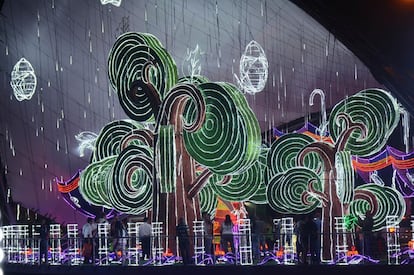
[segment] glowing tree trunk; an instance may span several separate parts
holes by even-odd
[[[160,149],[163,144],[158,144],[155,149],[158,166],[154,166],[159,169],[154,176],[155,181],[153,191],[153,221],[163,222],[166,236],[165,251],[171,250],[177,256],[176,227],[180,218],[184,218],[189,228],[189,234],[193,236],[192,227],[193,221],[201,219],[199,200],[198,193],[199,189],[193,190],[195,195],[189,196],[189,192],[196,179],[196,168],[194,159],[188,153],[184,144],[183,131],[196,131],[203,121],[204,115],[204,105],[202,101],[199,105],[199,116],[192,126],[183,125],[182,115],[187,102],[192,97],[201,98],[198,89],[191,85],[177,85],[164,101],[161,110],[161,114],[157,121],[161,124],[156,129],[156,133],[161,134],[162,129],[170,130],[170,135],[162,139],[158,135],[157,143],[171,142],[173,150],[167,147],[167,151]],[[163,163],[163,159],[169,161],[165,154],[170,155],[170,163]],[[169,178],[159,174],[160,173],[172,173]],[[193,251],[192,243],[189,248]]]
[[[335,217],[339,217],[342,216],[341,203],[337,195],[336,191],[335,178],[330,177],[332,173],[325,171],[324,174],[324,196],[329,199],[323,202],[322,212],[322,216],[323,224],[321,232],[322,236],[322,261],[332,261],[335,256],[335,249],[337,244],[336,242],[337,240],[335,236]]]

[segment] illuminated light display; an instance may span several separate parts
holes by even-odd
[[[199,195],[200,199],[200,208],[201,212],[205,212],[209,214],[212,218],[213,216],[214,218],[218,203],[218,201],[217,196],[213,190],[210,186],[211,185],[207,185],[203,188],[202,188]]]
[[[278,174],[287,170],[298,166],[298,162],[296,158],[298,154],[305,146],[310,144],[314,142],[314,139],[306,135],[298,133],[291,133],[283,136],[277,140],[272,144],[269,152],[267,157],[268,177],[270,178]],[[305,159],[305,166],[310,168],[315,171],[319,170],[320,162],[319,157],[315,154],[308,154]]]
[[[122,0],[100,0],[102,5],[111,4],[117,7],[120,7]]]
[[[370,175],[372,172],[381,170],[391,166],[396,173],[395,176],[397,190],[402,193],[404,197],[410,197],[414,195],[414,181],[410,173],[413,173],[412,169],[414,169],[414,152],[405,153],[391,146],[387,146],[382,151],[372,155],[369,157],[352,156],[352,166],[354,170],[366,183],[370,183]],[[304,134],[311,137],[316,140],[318,140],[322,137],[323,141],[329,143],[333,143],[333,142],[330,136],[319,136],[318,128],[310,123],[306,123],[303,127],[297,130],[296,133]],[[273,136],[277,139],[287,134],[275,128],[273,130]],[[341,165],[336,165],[339,170]],[[338,176],[338,180],[340,180],[341,176]],[[354,178],[350,177],[348,178],[354,180]]]
[[[405,205],[398,178],[393,186],[368,179],[366,184],[356,186],[355,173],[362,173],[368,159],[380,153],[399,121],[399,105],[389,93],[379,89],[364,90],[335,105],[327,122],[323,115],[324,103],[322,103],[322,125],[318,128],[308,124],[302,129],[293,133],[274,132],[277,138],[270,148],[262,148],[259,125],[243,94],[233,85],[222,82],[212,82],[201,76],[189,76],[178,79],[176,65],[157,39],[153,35],[138,33],[125,33],[118,38],[111,50],[108,60],[110,82],[117,94],[121,105],[131,121],[119,121],[108,124],[98,135],[90,165],[81,173],[79,188],[83,197],[93,205],[102,206],[125,213],[138,214],[151,210],[153,222],[162,224],[160,230],[167,235],[173,234],[178,217],[186,217],[187,224],[200,219],[201,209],[213,215],[218,201],[223,200],[231,212],[236,209],[231,202],[238,203],[241,210],[245,201],[268,204],[275,210],[286,215],[309,213],[317,209],[322,208],[322,261],[334,263],[336,247],[343,246],[342,252],[346,252],[346,240],[333,238],[335,231],[335,220],[342,220],[345,229],[360,226],[355,218],[369,210],[374,216],[374,231],[385,227],[386,216],[394,215],[400,221],[405,210]],[[176,255],[175,241],[162,239],[157,246],[159,256],[170,250]],[[406,158],[394,160],[408,181],[411,177],[408,169],[412,168]],[[154,123],[149,128],[137,122]],[[315,91],[313,95],[319,94],[323,102],[323,92]]]
[[[94,151],[96,138],[97,138],[97,134],[92,132],[86,131],[84,132],[82,132],[76,135],[75,138],[79,143],[78,149],[79,151],[79,156],[82,157],[85,155],[85,150],[87,150]]]
[[[176,171],[174,168],[176,167],[175,156],[176,154],[174,138],[174,130],[172,126],[161,126],[159,130],[159,140],[157,143],[157,150],[156,155],[159,156],[157,159],[159,163],[157,163],[158,173],[158,179],[160,186],[160,193],[170,193],[175,191],[175,187]]]
[[[268,76],[268,62],[264,51],[260,44],[252,39],[246,47],[245,50],[240,59],[240,65],[239,69],[240,76],[234,75],[241,89],[246,93],[250,94],[254,94],[262,91],[266,84]]]
[[[256,186],[256,190],[255,194],[248,199],[248,201],[257,204],[267,204],[268,202],[266,194],[266,183],[267,171],[266,169],[267,155],[269,151],[269,148],[262,146],[260,150],[261,150],[258,161],[259,162],[253,165],[259,165],[260,168],[262,172],[260,176],[262,179],[259,184],[260,185]]]
[[[258,187],[264,182],[262,170],[262,165],[258,160],[244,172],[240,174],[232,176],[227,182],[223,183],[223,176],[215,175],[210,177],[208,186],[210,186],[218,196],[227,201],[241,202],[242,201],[250,200],[250,198],[258,192]]]
[[[133,120],[140,121],[154,120],[157,115],[159,106],[162,100],[170,89],[177,83],[178,75],[175,63],[156,37],[150,34],[129,32],[121,35],[115,42],[110,52],[108,62],[108,69],[109,79],[113,88],[117,93],[121,105],[127,115]]]
[[[121,150],[121,142],[125,136],[131,133],[132,130],[145,128],[136,122],[129,120],[116,120],[106,125],[101,131],[96,139],[95,144],[95,149],[93,152],[93,160],[98,161],[110,156],[117,155]]]
[[[338,142],[341,135],[347,128],[354,129],[344,141],[347,142],[341,150],[346,150],[359,157],[366,157],[375,154],[383,149],[389,137],[399,122],[399,106],[395,98],[391,96],[388,92],[378,89],[368,89],[359,92],[345,100],[342,101],[333,108],[330,115],[329,124],[329,131],[334,141]],[[355,129],[357,125],[348,125],[347,120],[342,118],[341,113],[346,114],[353,123],[362,124],[365,129],[365,137],[362,133],[361,129]]]
[[[76,172],[70,179],[65,181],[62,179],[56,177],[57,188],[60,194],[65,201],[74,209],[78,211],[84,215],[88,217],[95,217],[96,214],[102,212],[102,205],[97,206],[92,204],[86,200],[84,198],[80,191],[79,185],[80,177],[80,171]],[[111,215],[112,210],[108,210],[108,215]]]
[[[402,117],[403,133],[403,139],[406,149],[405,147],[405,152],[407,153],[409,152],[409,148],[410,126],[410,116],[409,112],[402,107],[400,107],[400,112]]]
[[[192,50],[187,49],[187,53],[182,65],[182,70],[183,74],[188,76],[189,78],[190,83],[194,83],[197,79],[195,77],[201,75],[201,71],[200,58],[203,53],[199,47],[197,43],[196,47]]]
[[[153,167],[152,158],[152,152],[145,147],[132,146],[128,146],[117,158],[116,162],[114,164],[112,182],[108,185],[109,187],[110,200],[115,209],[123,213],[136,214],[136,215],[141,214],[151,207],[152,185],[152,171]]]
[[[238,233],[240,234],[239,245],[238,243],[239,248],[239,250],[238,248],[239,253],[238,257],[241,265],[252,265],[253,261],[252,256],[253,256],[252,249],[251,228],[251,226],[250,219],[238,219]]]
[[[327,135],[324,135],[320,136],[320,132],[318,128],[314,125],[311,123],[307,122],[304,126],[294,132],[304,134],[311,137],[315,140],[321,140],[325,142],[330,143],[332,144],[333,142],[331,138],[328,134],[329,133],[324,133]],[[288,134],[276,129],[278,128],[273,128],[273,136],[277,139],[282,136],[286,134]]]
[[[270,182],[267,186],[267,194],[269,205],[276,211],[280,213],[289,214],[309,213],[315,210],[319,205],[318,195],[322,190],[321,183],[317,181],[309,183],[309,177],[317,179],[320,178],[310,169],[297,167],[289,169],[286,173],[281,173],[271,178]],[[308,189],[313,191],[307,192]]]
[[[110,176],[110,172],[117,157],[113,156],[100,161],[95,162],[89,165],[82,171],[82,175],[80,179],[79,185],[80,191],[84,198],[90,203],[95,205],[102,206],[107,208],[111,208],[111,201],[109,200],[109,196],[107,184],[108,179]]]
[[[325,101],[325,96],[324,92],[320,89],[316,89],[311,92],[309,99],[309,105],[312,106],[314,105],[314,99],[315,95],[319,95],[320,96],[321,104],[321,115],[322,115],[320,127],[318,128],[320,137],[322,140],[322,138],[326,133],[327,127],[328,125],[326,112]]]
[[[21,58],[15,65],[11,73],[11,79],[10,84],[13,90],[15,96],[18,101],[29,100],[31,99],[36,90],[37,80],[37,76],[36,78],[35,72],[30,62],[24,58]]]
[[[85,200],[94,205],[99,205],[114,209],[122,213],[137,214],[143,213],[151,208],[153,214],[152,221],[156,223],[162,223],[166,236],[174,233],[178,217],[186,217],[187,225],[201,218],[201,209],[212,213],[217,204],[218,192],[230,194],[237,191],[241,194],[247,192],[247,196],[236,198],[246,200],[256,194],[257,188],[262,182],[255,180],[254,175],[260,175],[259,155],[261,138],[259,125],[243,94],[233,85],[222,82],[212,82],[201,76],[195,75],[193,70],[189,76],[179,79],[175,63],[155,36],[149,34],[128,32],[118,37],[110,52],[108,60],[108,73],[111,85],[117,94],[122,108],[132,121],[116,121],[105,126],[97,137],[91,163],[80,175],[79,188]],[[172,240],[163,240],[160,246],[165,250],[171,249],[176,255],[176,243]],[[213,176],[219,179],[223,186],[214,188],[207,183]],[[151,131],[137,122],[153,123]],[[242,182],[246,179],[250,179],[253,186]],[[194,65],[196,60],[192,56]]]
[[[194,243],[194,260],[196,265],[203,265],[205,262],[205,255],[206,257],[205,248],[205,233],[204,222],[202,221],[193,221]]]
[[[343,245],[342,240],[336,240],[331,237],[335,231],[335,224],[334,219],[349,216],[359,217],[368,210],[373,214],[375,232],[384,228],[386,217],[390,215],[397,216],[396,221],[400,222],[405,211],[405,202],[396,185],[391,186],[375,183],[371,183],[355,186],[353,164],[361,158],[368,157],[381,151],[398,123],[399,119],[399,106],[395,99],[387,92],[379,89],[368,89],[360,92],[335,105],[332,110],[328,125],[332,143],[318,139],[314,140],[309,136],[297,133],[283,134],[276,132],[280,137],[272,144],[268,157],[268,177],[267,194],[270,206],[276,211],[288,214],[308,213],[317,207],[322,207],[322,245],[323,249],[322,260],[329,262],[335,261],[337,245]],[[317,135],[324,136],[325,132]]]
[[[353,190],[355,183],[355,175],[354,170],[352,166],[352,159],[349,151],[341,151],[336,153],[335,158],[335,167],[337,174],[337,178],[335,182],[338,196],[341,202],[346,203],[350,203],[352,200],[354,195]]]
[[[79,190],[85,200],[93,205],[100,206],[110,209],[115,209],[120,212],[132,214],[140,214],[146,211],[151,205],[152,179],[152,163],[153,149],[148,145],[152,145],[152,137],[144,125],[128,120],[121,120],[111,122],[102,129],[96,140],[93,154],[92,163],[81,172],[79,184]]]
[[[391,215],[386,217],[386,221],[387,243],[387,256],[388,264],[392,264],[395,265],[400,263],[400,258],[401,250],[399,236],[399,222],[400,220],[398,216]]]
[[[195,132],[183,132],[186,148],[190,155],[199,163],[208,167],[213,172],[219,175],[236,174],[243,171],[247,167],[251,166],[257,159],[259,155],[260,141],[260,130],[257,121],[244,96],[235,87],[230,84],[224,83],[202,83],[198,87],[206,97],[204,99],[207,106],[205,116],[205,122],[199,130]],[[196,113],[191,101],[189,107],[184,115],[192,120]],[[249,139],[244,138],[249,135]]]

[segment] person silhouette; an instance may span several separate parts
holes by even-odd
[[[191,263],[190,246],[189,229],[184,219],[184,218],[181,217],[176,227],[176,235],[178,239],[179,245],[179,252],[182,258],[184,266]]]
[[[316,262],[315,256],[316,258],[316,244],[315,240],[317,239],[317,225],[310,215],[306,215],[303,221],[300,225],[299,228],[299,232],[301,248],[301,253],[300,262],[303,264],[308,264],[307,259],[308,252],[311,256],[311,260],[313,264]]]
[[[225,253],[229,252],[229,248],[231,249],[231,253],[235,254],[234,242],[233,235],[233,226],[234,226],[231,220],[230,215],[227,214],[224,221],[221,226],[221,235],[222,247]]]
[[[151,256],[151,243],[152,227],[151,225],[148,217],[145,217],[143,221],[145,222],[139,226],[139,238],[141,242],[144,260],[148,260]]]
[[[48,250],[49,230],[49,226],[46,221],[46,219],[42,219],[41,225],[39,229],[40,245],[40,256],[39,254],[40,263],[48,263]],[[41,259],[43,258],[44,260]]]
[[[370,210],[365,211],[365,218],[359,220],[359,224],[361,225],[362,237],[363,238],[362,243],[362,252],[364,256],[370,257],[371,255],[371,246],[373,234],[373,224],[374,226],[373,216]]]
[[[205,252],[206,254],[211,256],[214,257],[213,246],[213,224],[211,220],[210,216],[207,212],[203,212],[202,215],[203,222],[204,226],[204,236]]]

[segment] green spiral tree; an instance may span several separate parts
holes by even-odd
[[[221,82],[211,82],[203,76],[184,77],[179,80],[175,63],[156,37],[150,34],[129,32],[118,37],[109,54],[108,63],[108,72],[111,85],[117,94],[122,108],[131,120],[115,121],[106,126],[99,135],[91,164],[81,173],[80,190],[85,199],[93,204],[115,209],[124,213],[141,214],[147,211],[152,213],[152,222],[163,222],[166,236],[175,236],[175,227],[180,217],[184,217],[190,226],[194,220],[201,220],[201,209],[208,211],[215,207],[213,199],[219,194],[225,196],[229,189],[249,190],[250,196],[254,194],[254,188],[243,184],[246,174],[252,169],[259,175],[258,169],[253,168],[259,157],[261,139],[259,125],[243,94],[232,84]],[[164,247],[176,252],[175,237],[167,240]],[[214,178],[221,177],[222,188],[208,184]],[[200,196],[203,200],[200,204]]]
[[[355,176],[352,164],[352,156],[365,157],[376,153],[383,149],[389,137],[399,122],[399,106],[394,98],[388,92],[378,89],[366,89],[337,104],[331,112],[329,123],[329,131],[333,140],[333,144],[315,140],[305,135],[296,133],[286,134],[273,143],[268,155],[267,180],[267,197],[272,208],[280,213],[293,214],[309,213],[317,208],[322,207],[322,245],[323,249],[322,260],[328,262],[334,260],[337,238],[333,238],[335,231],[335,217],[360,216],[368,209],[374,217],[374,230],[383,229],[387,215],[397,216],[397,222],[401,220],[405,211],[405,205],[403,197],[395,188],[373,183],[355,186]]]

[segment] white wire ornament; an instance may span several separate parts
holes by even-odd
[[[262,91],[266,84],[268,76],[268,61],[264,51],[260,44],[253,40],[246,46],[245,51],[241,57],[240,62],[240,79],[235,73],[234,75],[236,79],[241,90],[245,92],[245,93],[254,94]]]
[[[35,92],[37,83],[37,79],[33,68],[29,61],[28,62],[25,58],[21,58],[15,65],[11,73],[11,79],[10,84],[13,90],[15,96],[18,101],[30,100]]]
[[[201,70],[200,59],[201,55],[204,54],[199,47],[198,43],[193,51],[192,49],[191,52],[187,47],[187,53],[185,58],[182,64],[182,71],[184,75],[185,76],[189,76],[191,81],[192,81],[194,77],[201,74]]]
[[[120,7],[122,0],[101,0],[101,3],[102,5],[111,4],[117,7]]]
[[[319,95],[321,99],[321,110],[322,120],[320,125],[317,130],[319,133],[321,141],[323,137],[326,133],[328,125],[326,112],[325,101],[325,95],[322,89],[314,89],[311,94],[309,98],[309,105],[312,106],[314,105],[314,99],[315,95]]]
[[[98,135],[95,133],[87,131],[75,135],[75,139],[78,141],[79,145],[78,144],[79,156],[83,158],[85,150],[88,150],[86,149],[93,151],[95,148],[95,142],[97,138]]]

